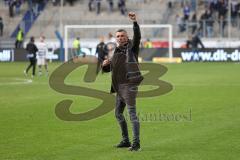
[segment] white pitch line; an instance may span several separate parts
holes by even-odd
[[[1,79],[3,79],[7,81],[5,82],[0,82],[0,86],[7,85],[15,85],[28,84],[34,82],[30,79],[26,79],[18,78],[0,78]]]

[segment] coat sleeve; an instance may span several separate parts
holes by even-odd
[[[133,25],[133,33],[134,31],[133,40],[133,45],[132,50],[135,55],[135,57],[138,57],[139,48],[141,37],[140,27],[139,26],[137,22],[134,22]]]

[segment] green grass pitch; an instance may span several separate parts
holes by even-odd
[[[30,76],[26,78],[22,73],[28,63],[0,63],[0,160],[127,160],[153,160],[237,160],[240,156],[240,137],[240,63],[199,63],[165,64],[169,71],[160,78],[170,83],[174,86],[173,90],[167,94],[158,97],[140,98],[137,101],[137,110],[141,116],[141,145],[142,151],[133,153],[123,149],[117,149],[112,146],[120,141],[120,133],[118,125],[115,119],[113,111],[99,118],[83,122],[69,122],[63,121],[57,118],[54,111],[57,103],[64,99],[70,99],[75,100],[70,110],[74,113],[83,112],[95,107],[102,102],[93,98],[89,98],[81,96],[67,95],[56,92],[49,87],[47,76],[35,77],[31,83]],[[66,80],[66,83],[83,86],[86,86],[83,77],[86,67],[80,67],[72,72]],[[105,91],[109,91],[110,81],[110,74],[100,74],[95,83],[89,85],[90,87]],[[146,116],[156,113],[167,116],[161,119],[152,119]],[[51,63],[49,66],[51,72],[61,63]],[[181,115],[180,119],[172,119],[170,115]],[[131,125],[128,120],[129,133],[131,133]]]

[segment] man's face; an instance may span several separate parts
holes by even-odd
[[[127,33],[123,31],[124,32],[116,32],[116,40],[119,45],[120,46],[121,46],[125,45],[128,41],[128,37]]]

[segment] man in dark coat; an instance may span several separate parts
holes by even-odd
[[[138,118],[136,112],[136,98],[138,90],[138,85],[142,82],[143,78],[138,67],[138,59],[139,47],[141,36],[140,30],[139,26],[137,22],[135,13],[130,12],[128,16],[133,23],[133,29],[134,33],[133,40],[128,40],[128,35],[126,31],[122,29],[117,30],[116,35],[115,33],[117,45],[112,58],[103,61],[102,66],[103,71],[107,72],[112,71],[112,82],[111,93],[117,92],[116,99],[116,103],[115,114],[116,118],[119,123],[121,129],[122,135],[122,141],[115,146],[118,148],[129,147],[129,151],[136,151],[140,150],[140,141],[139,134],[140,126]],[[129,140],[127,125],[126,121],[123,114],[125,106],[127,106],[128,111],[132,125],[133,135],[133,141],[132,146]]]

